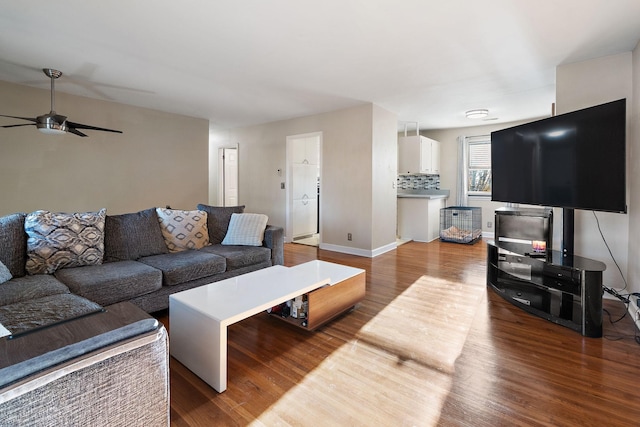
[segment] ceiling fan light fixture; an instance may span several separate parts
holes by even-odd
[[[62,116],[57,116],[55,112],[51,111],[48,115],[38,116],[36,125],[37,129],[42,133],[50,135],[59,135],[67,133],[66,117]],[[59,120],[56,118],[59,117]]]
[[[38,127],[38,129],[41,133],[49,135],[59,135],[66,134],[66,131],[59,128],[51,127],[53,128],[45,127]]]
[[[466,117],[470,119],[478,119],[486,117],[489,115],[489,110],[485,109],[473,109],[475,110],[470,110],[465,112]]]

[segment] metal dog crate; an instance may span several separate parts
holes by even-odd
[[[482,213],[480,207],[470,207],[454,206],[440,209],[440,240],[446,242],[463,243],[472,244],[479,240],[482,236]]]

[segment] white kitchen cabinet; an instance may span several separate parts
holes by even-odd
[[[439,233],[440,209],[445,207],[445,198],[398,197],[398,230],[399,238],[403,240],[412,240],[420,242],[429,242],[439,238]]]
[[[438,141],[418,135],[414,136],[407,136],[399,137],[398,144],[398,174],[440,174],[440,145]]]
[[[317,137],[310,137],[308,138],[301,138],[292,146],[292,163],[296,164],[317,165],[319,164],[319,146]]]
[[[435,140],[430,140],[431,142],[430,147],[431,145],[431,170],[430,174],[440,174],[440,143]]]
[[[302,198],[293,202],[293,238],[308,236],[317,233],[317,210],[318,206],[317,198]]]
[[[292,167],[293,179],[292,194],[293,200],[316,198],[317,196],[318,180],[318,169],[317,165],[297,164],[293,164]]]
[[[308,138],[301,138],[292,146],[292,185],[291,189],[293,216],[292,223],[292,237],[294,238],[311,235],[318,232],[318,188],[319,166],[319,146],[317,137],[310,137]]]

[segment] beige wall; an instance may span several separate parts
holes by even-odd
[[[627,97],[627,158],[628,166],[633,142],[630,130],[632,119],[633,94],[632,89],[632,54],[630,52],[559,66],[556,75],[556,91],[557,113],[560,114]],[[596,212],[598,222],[591,211],[575,210],[575,254],[603,261],[608,266],[603,276],[606,286],[624,289],[624,282],[601,237],[598,228],[599,223],[607,243],[623,273],[627,274],[629,242],[629,222],[630,214],[621,214]],[[628,180],[627,193],[640,191],[639,187]],[[554,218],[554,229],[561,227],[561,218]],[[604,173],[608,172],[603,170],[595,173]]]
[[[386,248],[390,243],[394,244],[396,240],[397,208],[397,157],[398,153],[397,142],[397,115],[374,105],[373,110],[373,127],[372,144],[373,148],[372,169],[372,248]]]
[[[323,132],[321,152],[321,170],[320,225],[322,244],[325,248],[367,256],[372,255],[381,247],[395,243],[395,215],[390,207],[395,211],[396,196],[394,191],[385,191],[395,183],[396,144],[395,133],[397,122],[395,115],[371,104],[332,112],[232,130],[211,136],[213,149],[237,143],[239,148],[239,199],[249,212],[261,212],[268,215],[270,224],[286,227],[286,190],[280,189],[280,182],[286,182],[286,175],[278,176],[278,169],[286,172],[286,136],[316,132]],[[378,162],[391,172],[383,191],[376,187],[382,186],[373,173],[373,162]],[[380,222],[376,218],[375,233],[373,211],[384,205]],[[215,187],[217,167],[212,164],[211,181]],[[347,233],[352,233],[353,241],[347,241]]]
[[[69,212],[95,210],[105,207],[112,214],[130,212],[151,207],[170,205],[175,208],[194,209],[196,204],[208,201],[207,153],[208,149],[208,121],[115,103],[79,97],[56,92],[56,111],[76,122],[107,128],[122,130],[123,134],[92,131],[85,131],[90,136],[83,138],[73,135],[53,136],[40,134],[34,126],[0,129],[0,215],[21,211],[28,212],[39,209]],[[0,81],[0,113],[33,118],[50,110],[50,91]],[[19,120],[0,118],[0,124],[26,123]]]

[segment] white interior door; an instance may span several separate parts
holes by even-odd
[[[219,148],[219,182],[218,203],[222,206],[237,206],[239,202],[238,193],[238,148]]]

